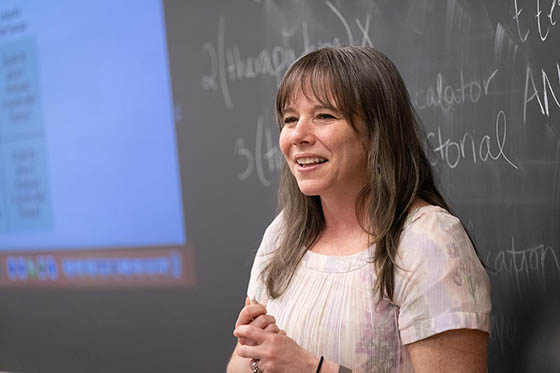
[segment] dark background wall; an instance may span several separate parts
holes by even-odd
[[[252,258],[266,225],[274,218],[276,188],[281,162],[273,105],[276,86],[290,63],[301,54],[324,45],[352,44],[374,46],[388,55],[400,69],[424,125],[433,163],[440,175],[441,188],[475,239],[480,256],[491,269],[493,309],[489,354],[489,372],[532,371],[554,371],[554,351],[560,350],[558,343],[560,285],[560,13],[560,3],[546,0],[469,0],[290,1],[254,0],[193,2],[164,0],[188,242],[194,248],[197,285],[192,289],[32,290],[2,290],[0,303],[0,369],[30,372],[223,372],[235,343],[232,333],[235,320],[243,304]]]

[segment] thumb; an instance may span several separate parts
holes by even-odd
[[[248,306],[250,304],[250,300],[249,297],[246,297],[245,304],[245,306]]]

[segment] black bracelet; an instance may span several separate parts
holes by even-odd
[[[320,359],[316,372],[317,373],[319,373],[322,365],[323,363],[324,357],[322,356],[321,355]]]

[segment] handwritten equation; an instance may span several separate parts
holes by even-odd
[[[262,43],[246,42],[244,32],[249,28],[238,18],[218,13],[208,26],[211,31],[197,46],[202,67],[196,77],[200,96],[219,106],[219,117],[233,134],[225,140],[231,159],[233,182],[257,188],[274,188],[285,162],[278,144],[278,131],[273,114],[275,91],[288,68],[300,56],[325,46],[355,45],[377,47],[394,60],[406,81],[412,103],[424,125],[424,142],[432,165],[441,169],[452,189],[457,188],[460,203],[473,213],[465,218],[470,228],[483,222],[487,225],[481,234],[491,237],[487,242],[499,242],[502,247],[481,246],[481,257],[491,270],[491,280],[503,289],[508,285],[515,295],[527,294],[533,286],[544,290],[554,278],[560,278],[560,249],[557,240],[547,240],[557,234],[546,225],[541,236],[548,238],[523,245],[529,235],[526,222],[516,221],[515,234],[476,209],[477,197],[493,209],[507,201],[510,210],[522,215],[532,208],[558,215],[560,199],[560,7],[560,0],[501,0],[497,2],[479,2],[471,7],[456,1],[398,2],[357,1],[352,3],[329,1],[296,4],[272,3],[253,0],[251,6],[260,10],[265,18]],[[516,335],[516,320],[509,316],[503,304],[498,304],[491,320],[491,340],[503,353]],[[531,197],[531,191],[553,190],[554,195]],[[478,186],[489,194],[481,197],[479,192],[470,192]],[[519,198],[520,190],[526,190],[528,195]],[[554,187],[538,188],[535,183]],[[550,206],[543,206],[542,200],[550,202]],[[466,180],[469,185],[458,185]]]
[[[308,22],[302,21],[300,27],[303,49],[298,51],[293,47],[282,45],[276,45],[271,48],[263,48],[254,55],[244,57],[238,44],[227,45],[225,40],[226,30],[226,22],[225,17],[221,16],[218,22],[217,43],[206,42],[202,46],[202,53],[208,57],[209,72],[201,78],[201,87],[206,90],[220,90],[226,107],[231,110],[235,105],[230,92],[230,83],[232,82],[263,77],[271,77],[279,84],[284,73],[297,58],[312,51],[323,47],[359,44],[363,46],[373,46],[369,32],[371,20],[371,14],[366,14],[364,19],[354,18],[355,31],[351,26],[352,22],[334,5],[330,1],[326,1],[325,5],[337,18],[345,31],[344,36],[334,36],[329,41],[311,40],[308,29]],[[284,30],[285,35],[290,33]]]

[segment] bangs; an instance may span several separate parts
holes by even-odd
[[[347,75],[340,69],[335,66],[342,61],[335,61],[341,59],[333,53],[326,53],[324,49],[321,53],[316,51],[302,57],[291,66],[283,78],[276,97],[276,105],[277,119],[279,127],[283,127],[282,117],[287,107],[295,101],[296,97],[300,92],[308,99],[315,99],[323,105],[335,107],[354,127],[353,120],[356,110],[355,106],[358,100]]]

